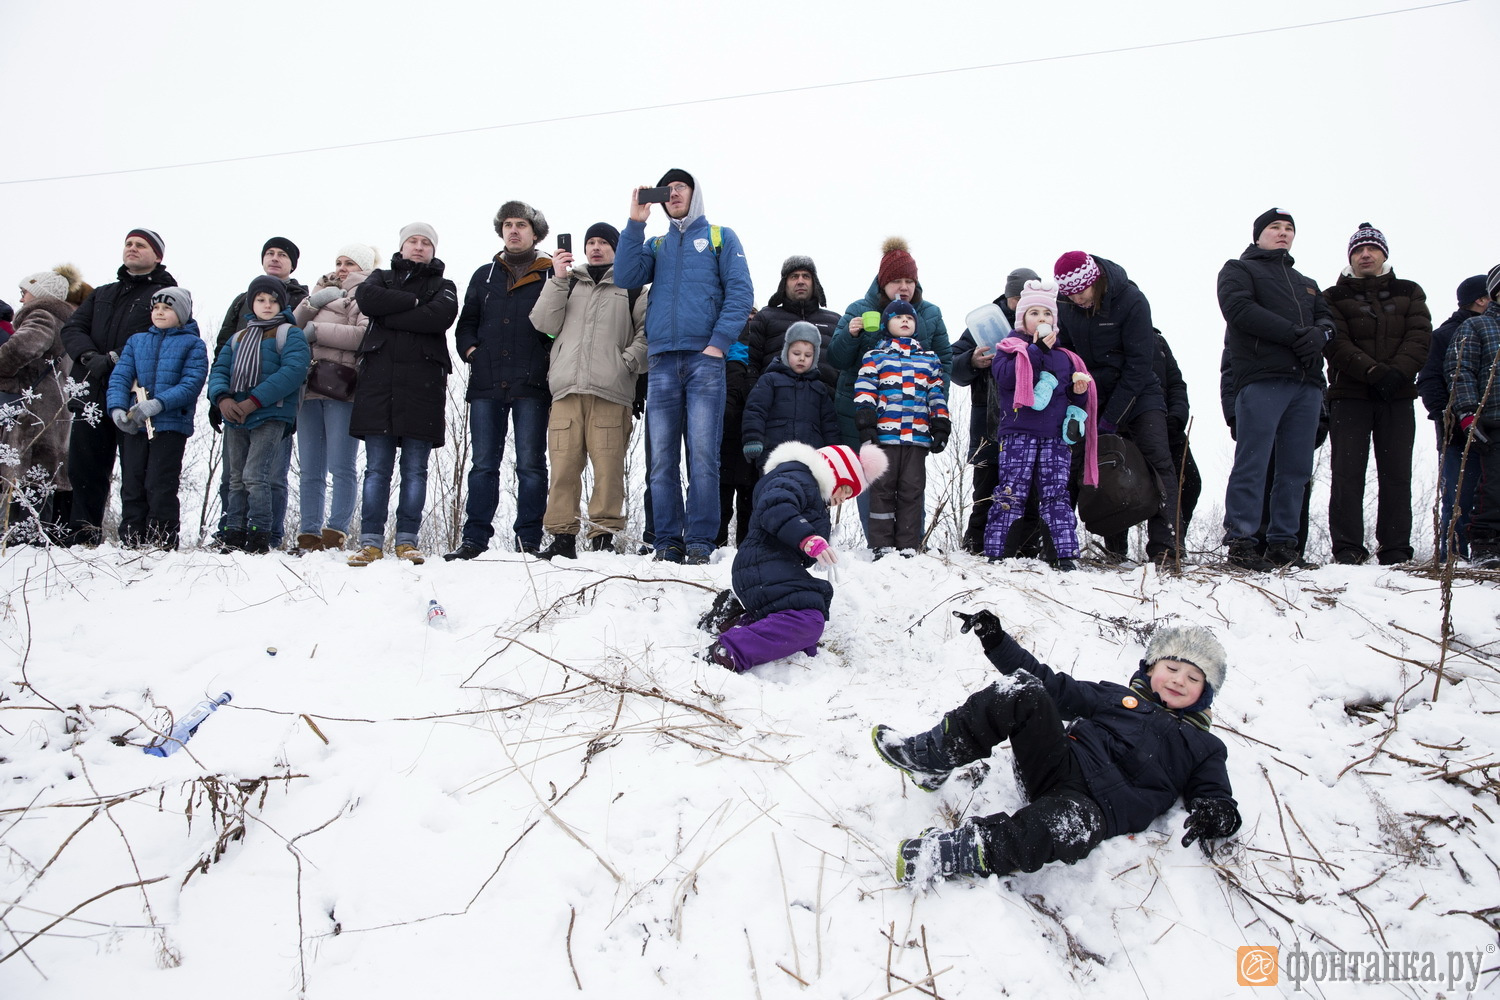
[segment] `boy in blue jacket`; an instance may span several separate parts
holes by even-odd
[[[208,374],[208,354],[192,312],[192,298],[186,290],[175,286],[159,289],[150,298],[151,327],[128,338],[107,385],[106,402],[113,422],[121,432],[121,521],[118,529],[122,546],[156,545],[167,550],[176,550],[180,527],[179,484],[186,441],[194,430],[194,414]]]
[[[279,442],[294,429],[300,394],[310,366],[310,350],[302,330],[294,325],[286,284],[272,275],[259,275],[250,284],[245,298],[252,315],[246,328],[236,333],[214,360],[208,384],[210,400],[224,417],[225,461],[230,483],[223,539],[226,549],[240,549],[253,554],[269,552],[272,533],[272,480]]]
[[[780,358],[771,361],[746,398],[742,421],[743,453],[747,461],[759,467],[763,456],[787,441],[797,441],[818,448],[841,443],[831,389],[821,378],[819,367],[821,333],[811,322],[799,321],[787,328]]]
[[[1211,631],[1194,625],[1157,629],[1128,687],[1110,682],[1083,682],[1044,666],[1008,636],[994,613],[984,610],[972,615],[954,612],[982,641],[987,656],[1005,678],[976,693],[929,732],[907,737],[879,724],[872,732],[876,753],[927,791],[936,790],[954,769],[986,757],[1000,743],[1009,738],[1028,804],[1013,815],[1002,813],[971,819],[952,831],[929,830],[898,845],[897,879],[905,884],[961,876],[1034,872],[1049,862],[1076,863],[1107,837],[1143,831],[1181,797],[1189,808],[1183,847],[1198,839],[1207,854],[1210,840],[1229,837],[1242,823],[1227,775],[1227,748],[1210,730],[1209,708],[1225,677],[1227,657]]]

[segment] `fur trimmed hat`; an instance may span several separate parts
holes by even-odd
[[[287,238],[278,236],[274,236],[266,241],[262,249],[262,259],[270,249],[280,249],[287,254],[291,261],[291,272],[294,273],[299,263],[300,257],[300,250],[294,242]]]
[[[177,318],[177,327],[184,327],[192,318],[192,299],[190,293],[185,289],[174,286],[169,286],[158,290],[151,295],[150,302],[153,307],[158,304],[164,304],[173,310]]]
[[[877,275],[877,285],[881,290],[892,281],[903,278],[918,281],[918,269],[905,238],[893,235],[884,241],[881,248],[882,256]]]
[[[1289,223],[1295,232],[1295,223],[1291,214],[1277,208],[1271,208],[1264,212],[1256,218],[1253,224],[1252,242],[1257,242],[1265,228],[1273,222],[1282,221]]]
[[[1148,667],[1163,659],[1172,659],[1191,664],[1202,672],[1209,687],[1216,693],[1221,690],[1226,677],[1227,659],[1224,648],[1210,630],[1199,626],[1169,626],[1158,629],[1153,633],[1145,653],[1143,664]]]
[[[1027,280],[1020,294],[1015,310],[1014,328],[1019,331],[1025,329],[1025,315],[1028,309],[1035,306],[1047,308],[1053,315],[1052,326],[1056,330],[1058,285],[1054,282],[1038,280]]]
[[[398,235],[398,255],[408,238],[417,235],[424,236],[431,241],[435,249],[439,242],[436,230],[430,224],[423,222],[413,222],[402,228]]]
[[[30,294],[39,299],[49,298],[62,301],[67,298],[69,287],[69,280],[55,270],[33,273],[20,279],[19,286],[21,292]]]
[[[1009,298],[1020,295],[1027,281],[1034,280],[1040,280],[1040,276],[1030,268],[1021,267],[1010,272],[1007,278],[1003,293],[1004,297]]]
[[[375,247],[371,245],[360,243],[349,243],[340,248],[336,256],[346,257],[355,262],[361,271],[367,274],[375,269],[379,255]]]
[[[1100,268],[1092,256],[1082,251],[1069,251],[1058,258],[1054,266],[1054,278],[1057,284],[1058,292],[1063,295],[1070,295],[1081,293],[1098,281],[1101,276]]]
[[[1357,248],[1368,245],[1377,247],[1388,259],[1389,255],[1389,246],[1383,233],[1365,221],[1350,238],[1347,249],[1346,256],[1351,256]]]
[[[133,236],[140,237],[151,245],[158,260],[164,259],[164,241],[160,235],[151,230],[143,228],[136,228],[127,233],[126,240]]]
[[[546,219],[543,214],[526,203],[518,200],[510,200],[501,205],[494,218],[494,227],[497,234],[503,236],[502,225],[506,219],[522,219],[529,223],[533,231],[536,243],[542,241],[550,230]]]
[[[834,445],[816,449],[834,473],[834,489],[844,485],[852,490],[851,496],[857,496],[883,475],[888,467],[888,458],[878,445],[866,442],[856,454],[853,448],[843,445]]]

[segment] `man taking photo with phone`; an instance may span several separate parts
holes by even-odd
[[[710,224],[704,216],[702,195],[694,178],[682,169],[671,169],[658,181],[659,194],[638,187],[632,192],[629,215],[614,264],[614,282],[622,288],[638,288],[650,283],[645,321],[648,347],[648,385],[646,415],[650,430],[648,464],[657,560],[706,565],[713,554],[719,522],[719,452],[726,392],[724,356],[744,328],[753,304],[753,286],[741,244],[731,229]],[[666,235],[646,240],[645,227],[653,203],[641,197],[664,197],[669,227]],[[690,476],[684,505],[680,468],[684,441],[687,447]]]

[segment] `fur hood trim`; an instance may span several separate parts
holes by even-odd
[[[769,475],[778,465],[795,462],[805,465],[810,471],[818,484],[820,494],[825,501],[830,499],[835,486],[835,479],[833,471],[817,450],[806,444],[794,441],[790,441],[780,445],[771,452],[767,459],[763,475]]]

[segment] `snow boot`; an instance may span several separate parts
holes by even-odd
[[[257,555],[266,554],[271,550],[270,533],[251,528],[246,534],[244,550],[247,554],[253,554]]]
[[[718,634],[734,626],[746,610],[740,603],[731,589],[725,589],[718,592],[709,610],[702,615],[697,623],[699,629],[710,634]]]
[[[604,551],[613,551],[614,545],[614,535],[611,533],[602,533],[588,539],[588,549],[595,552]]]
[[[321,533],[302,532],[297,535],[296,548],[302,552],[310,552],[322,550],[324,545]]]
[[[1229,545],[1227,560],[1233,566],[1254,572],[1270,572],[1277,566],[1258,552],[1253,539],[1243,538],[1232,541]]]
[[[345,532],[325,527],[321,532],[322,549],[337,551],[344,548],[347,537]]]
[[[883,725],[876,725],[872,731],[872,741],[879,756],[891,766],[906,773],[917,787],[929,792],[937,790],[948,778],[955,764],[947,743],[947,719],[928,732],[907,737]]]
[[[409,562],[415,565],[422,565],[425,561],[425,555],[414,545],[402,543],[395,546],[395,553],[398,558]]]
[[[562,534],[554,535],[551,544],[537,554],[541,559],[548,560],[558,557],[577,559],[577,536],[573,534]]]
[[[241,529],[226,529],[220,535],[220,552],[226,554],[244,550],[247,538],[246,532]]]
[[[967,823],[951,831],[940,831],[930,828],[917,837],[903,840],[897,845],[896,876],[899,883],[925,885],[937,880],[965,876],[982,876],[990,874],[985,862],[982,842],[975,827]]]

